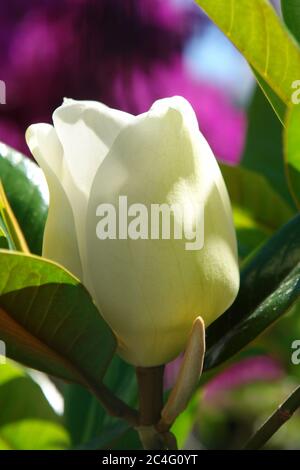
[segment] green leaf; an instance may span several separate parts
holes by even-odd
[[[287,114],[285,134],[284,135],[286,172],[290,186],[291,192],[298,207],[300,210],[300,132],[299,134],[300,126],[300,106],[293,106]]]
[[[16,222],[17,223],[9,206],[9,204],[5,196],[4,189],[2,185],[0,179],[0,229],[1,245],[1,249],[16,250],[16,245],[8,223],[12,217],[13,218],[12,225]],[[8,208],[8,213],[7,211]]]
[[[60,450],[67,449],[69,445],[69,439],[67,433],[63,427],[59,424],[38,419],[33,420],[25,420],[14,423],[7,424],[1,428],[0,441],[0,449],[7,450]]]
[[[288,27],[290,31],[296,39],[300,42],[300,5],[299,0],[281,0],[281,4],[282,12],[285,23]]]
[[[291,87],[293,82],[299,79],[300,61],[300,51],[295,41],[289,34],[284,25],[269,2],[265,0],[196,0],[198,4],[228,37],[241,52],[252,66],[285,104],[289,106],[291,102]]]
[[[92,394],[85,388],[77,384],[66,384],[64,388],[64,419],[72,441],[72,447],[85,444],[98,436],[102,435],[102,430],[103,416],[105,412],[95,396]]]
[[[46,182],[43,173],[37,165],[26,157],[2,143],[0,145],[0,178],[3,184],[8,200],[15,215],[24,234],[29,247],[32,252],[36,254],[41,254],[42,248],[43,233],[47,215],[48,207],[48,191]]]
[[[99,436],[105,435],[109,432],[112,441],[116,439],[123,434],[121,421],[111,417],[107,414],[99,404],[94,396],[87,390],[76,384],[71,384],[65,386],[65,422],[72,438],[72,442],[74,446],[87,445],[99,445]],[[137,390],[135,374],[135,369],[126,363],[116,355],[115,355],[104,378],[105,385],[115,394],[121,398],[130,405],[134,406],[137,402]]]
[[[69,447],[69,437],[62,425],[61,420],[54,412],[50,406],[40,388],[24,371],[20,366],[8,362],[0,366],[0,401],[1,405],[0,424],[0,449],[13,449],[17,450],[30,449],[63,449]]]
[[[113,424],[110,428],[105,429],[105,431],[99,436],[91,440],[91,441],[84,445],[79,446],[78,449],[83,450],[98,450],[96,449],[105,450],[142,450],[142,445],[138,435],[137,431],[129,426],[126,422],[118,422]]]
[[[235,226],[237,233],[240,258],[245,258],[265,240],[271,236],[278,228],[286,223],[293,215],[293,211],[270,185],[264,176],[240,166],[235,167],[222,164],[220,166],[229,194],[232,203]]]
[[[265,95],[281,123],[283,126],[284,124],[285,115],[286,111],[286,107],[282,100],[279,97],[272,89],[265,80],[261,77],[259,73],[252,69],[258,83],[261,89]]]
[[[282,149],[283,145],[282,140],[282,127],[269,105],[261,90],[257,87],[248,111],[248,128],[245,148],[241,163],[244,167],[261,174],[265,177],[273,189],[278,192],[285,201],[295,210],[295,206],[290,194],[289,189],[284,172],[284,161]]]
[[[7,354],[11,358],[29,366],[71,381],[76,381],[94,389],[103,390],[102,379],[116,347],[116,341],[111,331],[100,315],[86,289],[81,285],[79,281],[57,264],[38,257],[19,253],[0,251],[0,338],[6,342]]]
[[[205,369],[209,369],[218,365],[231,357],[247,345],[284,314],[300,299],[300,215],[298,215],[280,230],[260,249],[256,255],[251,257],[242,269],[240,290],[236,299],[232,306],[207,329],[207,352],[205,362]]]
[[[1,180],[0,181],[0,214],[1,224],[6,233],[7,237],[8,244],[10,249],[21,251],[28,253],[29,252],[28,247],[18,223],[7,199]]]
[[[0,215],[0,249],[9,249],[10,247],[10,243],[9,239],[8,234],[6,231],[4,222]]]
[[[41,419],[59,422],[59,418],[50,406],[40,388],[25,372],[20,366],[9,361],[0,365],[0,403],[2,404],[0,418],[0,429],[5,425],[27,419]]]

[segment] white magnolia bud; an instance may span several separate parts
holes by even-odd
[[[195,114],[187,101],[177,96],[157,101],[148,112],[136,117],[107,107],[100,103],[68,100],[53,113],[54,126],[39,124],[31,126],[26,133],[27,142],[34,156],[44,171],[50,189],[50,208],[44,236],[43,255],[60,263],[78,276],[90,291],[101,313],[116,334],[120,356],[136,366],[154,366],[170,361],[184,349],[195,318],[200,315],[207,326],[226,310],[236,297],[239,285],[236,239],[228,194],[217,163],[207,142],[199,130]]]

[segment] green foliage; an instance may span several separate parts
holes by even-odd
[[[41,257],[44,228],[48,210],[48,194],[43,174],[36,164],[4,144],[0,144],[0,203],[0,339],[6,342],[8,357],[65,381],[61,388],[65,406],[63,418],[57,416],[36,384],[23,368],[10,363],[0,366],[0,449],[140,449],[141,445],[136,432],[125,420],[109,416],[103,406],[118,407],[121,399],[130,406],[137,407],[137,389],[134,369],[115,355],[116,339],[96,308],[90,295],[79,281],[62,267]],[[248,347],[245,353],[251,355],[255,347],[278,355],[292,382],[300,379],[299,370],[290,363],[290,343],[300,332],[300,215],[296,215],[300,202],[300,108],[291,104],[293,82],[300,79],[300,50],[296,41],[300,39],[300,8],[298,0],[282,0],[283,21],[267,0],[197,0],[197,2],[242,53],[252,68],[258,83],[248,110],[248,127],[246,143],[241,163],[238,167],[220,165],[231,198],[241,263],[241,284],[239,293],[233,305],[207,329],[207,349],[204,366],[207,373],[201,385],[226,366],[226,361],[239,360],[244,348]],[[204,396],[198,391],[172,428],[182,447],[191,436],[209,448],[224,445],[230,448],[241,444],[238,439],[248,437],[258,416],[266,415],[291,386],[287,379],[282,389],[277,385],[274,398],[266,384],[255,385],[228,392],[226,404],[220,407],[203,402],[199,409],[199,399]],[[288,444],[282,433],[270,441],[270,448],[287,448]],[[238,421],[239,433],[237,440],[231,439],[230,424]],[[254,393],[259,393],[261,400],[253,400]],[[288,431],[293,432],[293,425],[288,425]],[[28,254],[27,244],[33,255]]]
[[[258,83],[261,89],[265,95],[281,123],[282,124],[284,124],[284,120],[286,111],[286,107],[284,103],[268,84],[262,77],[259,73],[252,69]]]
[[[293,39],[289,34],[273,8],[268,1],[264,0],[222,0],[196,0],[199,5],[237,47],[256,71],[286,105],[291,106],[291,86],[294,81],[299,79],[300,61],[300,51]],[[268,94],[268,99],[272,100],[273,96]],[[267,87],[263,90],[267,93]],[[273,106],[277,108],[277,102]]]
[[[47,202],[48,192],[46,183],[42,172],[37,165],[19,153],[2,143],[0,145],[0,177],[4,187],[8,199],[25,237],[31,251],[36,254],[41,254],[44,227],[47,215],[48,207]]]
[[[22,232],[17,221],[8,201],[1,181],[0,182],[0,224],[2,228],[2,232],[6,239],[6,246],[3,246],[3,248],[7,248],[19,251],[28,252],[28,248]]]
[[[55,449],[64,449],[69,447],[70,443],[69,437],[67,432],[64,428],[60,419],[54,412],[48,403],[39,386],[27,375],[23,369],[11,363],[0,365],[0,401],[1,405],[0,424],[0,450]]]
[[[241,284],[239,293],[235,301],[228,311],[216,320],[207,330],[207,351],[205,363],[205,368],[208,369],[216,366],[229,358],[252,341],[268,327],[289,310],[300,298],[300,214],[288,223],[280,230],[253,256],[245,264],[241,272]]]
[[[281,0],[281,5],[283,17],[286,24],[293,35],[298,42],[300,42],[300,4],[298,0]]]
[[[72,384],[65,386],[65,420],[71,436],[73,445],[88,448],[103,446],[104,438],[107,446],[112,444],[119,439],[123,441],[125,432],[128,440],[131,434],[128,431],[128,426],[124,426],[123,422],[109,416],[93,395],[87,390],[81,386]],[[130,405],[136,405],[137,401],[137,394],[135,374],[134,368],[128,365],[117,356],[115,356],[112,361],[108,370],[104,378],[105,385],[118,396]],[[101,442],[97,439],[94,439],[95,436],[103,436]],[[134,433],[132,438],[136,440]]]
[[[291,192],[299,209],[300,207],[300,131],[300,106],[293,106],[289,112],[287,116],[285,134],[285,157],[286,171],[288,179],[290,186]]]
[[[2,251],[0,255],[0,323],[1,337],[6,343],[8,356],[29,366],[66,379],[83,383],[101,384],[101,380],[114,352],[115,346],[115,338],[95,307],[89,294],[76,278],[56,264],[35,256]]]
[[[262,377],[258,380],[239,384],[226,390],[221,389],[210,399],[205,398],[198,402],[198,406],[194,414],[194,435],[206,449],[241,449],[249,437],[255,430],[278,406],[291,392],[297,383],[286,378],[264,381]],[[298,436],[300,421],[300,414],[297,414],[282,427],[278,433],[274,435],[265,448],[269,450],[288,449],[299,449],[299,440]]]
[[[268,103],[262,92],[257,88],[253,96],[248,112],[248,128],[246,142],[241,164],[246,168],[261,174],[265,177],[275,192],[279,193],[286,202],[290,205],[292,209],[296,209],[290,194],[284,171],[282,127]]]
[[[241,166],[235,167],[222,164],[221,169],[230,197],[233,209],[235,226],[237,234],[239,249],[239,254],[242,259],[247,256],[274,233],[274,232],[288,221],[293,215],[293,211],[290,207],[273,188],[262,174],[247,169]]]

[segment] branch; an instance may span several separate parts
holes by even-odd
[[[126,420],[130,425],[135,426],[139,423],[139,415],[138,411],[128,405],[124,402],[118,397],[103,383],[99,384],[84,375],[79,371],[80,384],[86,387],[98,400],[105,409],[108,414],[113,417]]]
[[[300,406],[300,386],[295,389],[287,399],[267,420],[250,439],[244,448],[244,449],[249,450],[253,450],[260,449],[278,430],[283,424],[291,418],[294,413]]]
[[[139,415],[137,411],[129,406],[116,396],[114,395],[112,391],[107,388],[103,383],[100,388],[99,385],[94,387],[88,384],[90,389],[98,399],[107,412],[110,416],[125,420],[133,426],[137,426],[138,422]]]

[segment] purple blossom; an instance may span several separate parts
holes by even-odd
[[[146,111],[156,99],[177,94],[185,96],[192,104],[197,114],[200,127],[218,157],[231,162],[238,161],[243,147],[245,128],[245,117],[242,111],[235,108],[225,95],[210,85],[191,78],[183,64],[182,56],[184,47],[195,26],[201,28],[204,20],[195,7],[177,6],[170,0],[91,0],[11,0],[3,8],[0,20],[0,45],[3,52],[0,59],[1,78],[7,84],[7,105],[0,107],[0,139],[28,154],[24,139],[24,131],[29,124],[42,121],[50,122],[53,110],[60,105],[64,96],[80,99],[95,99],[117,108],[136,114]]]
[[[203,396],[204,400],[213,401],[226,392],[250,383],[260,381],[273,381],[282,378],[284,374],[284,370],[278,361],[268,356],[262,356],[251,357],[242,360],[237,363],[230,366],[207,383],[203,391]]]
[[[154,100],[165,96],[182,95],[192,103],[197,115],[200,129],[207,138],[218,158],[231,162],[237,162],[243,149],[246,124],[244,113],[240,110],[233,108],[227,96],[211,85],[194,80],[183,67],[180,58],[176,58],[166,67],[159,64],[154,66],[148,74],[138,68],[133,70],[128,83],[124,87],[124,77],[118,75],[112,83],[112,87],[116,101],[122,109],[137,114],[146,111],[151,105]]]

